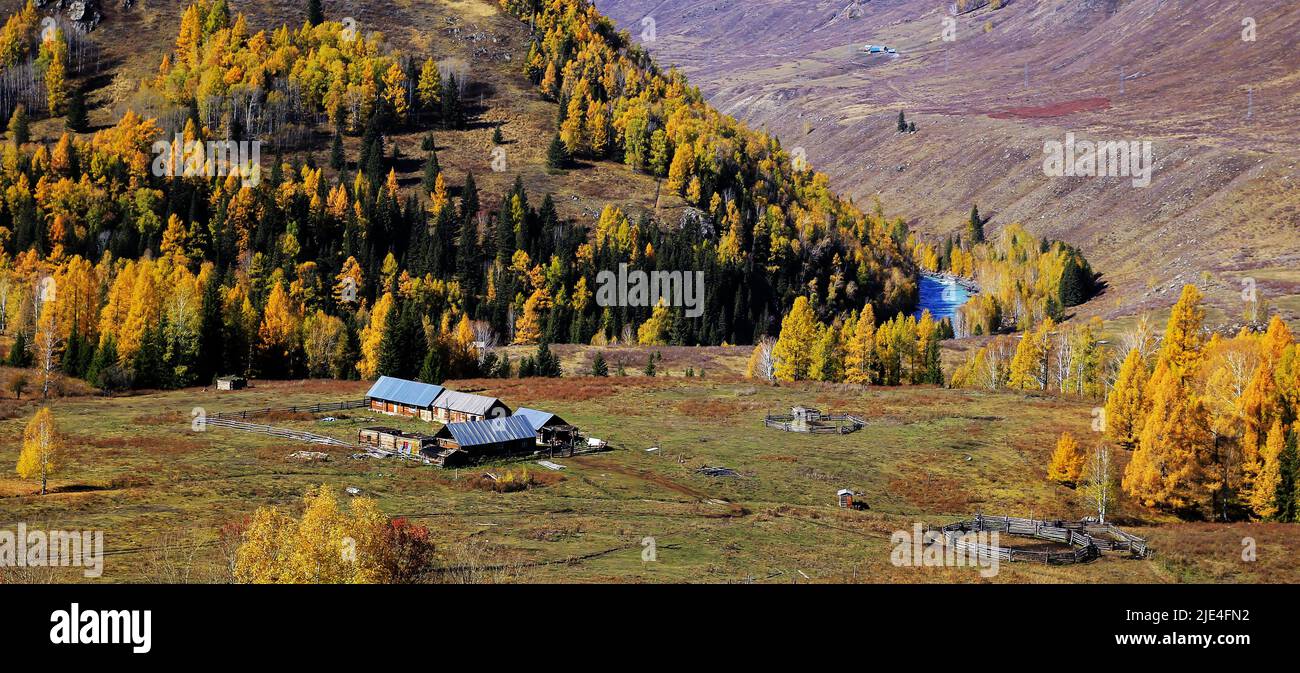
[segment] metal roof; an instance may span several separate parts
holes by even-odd
[[[367,398],[374,398],[420,408],[427,408],[446,390],[441,386],[428,384],[385,376],[381,376],[370,389],[367,394]]]
[[[498,399],[479,395],[448,390],[436,399],[435,407],[448,409],[457,412],[485,416],[492,407],[500,401]]]
[[[553,419],[557,421],[561,424],[566,424],[563,419],[550,412],[529,408],[522,407],[515,410],[513,415],[525,418],[529,421],[535,431],[539,430],[546,425]]]
[[[439,432],[438,436],[449,434],[462,447],[468,447],[526,439],[535,439],[536,433],[527,419],[515,416],[501,418],[448,424]]]

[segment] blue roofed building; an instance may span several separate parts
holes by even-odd
[[[528,419],[520,416],[509,416],[478,421],[454,422],[447,424],[434,435],[437,446],[424,449],[423,454],[438,464],[447,467],[471,464],[495,458],[531,452],[536,450],[536,433]]]
[[[444,423],[455,423],[507,417],[511,415],[511,409],[497,398],[449,390],[445,390],[432,404],[433,417]]]
[[[426,421],[434,420],[434,402],[447,391],[440,386],[385,376],[381,376],[366,394],[368,405],[372,411],[392,415],[416,417]]]

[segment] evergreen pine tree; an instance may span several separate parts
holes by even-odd
[[[441,171],[437,155],[435,151],[429,151],[423,166],[421,182],[424,193],[432,193],[435,191],[437,178]]]
[[[73,86],[69,94],[65,122],[66,127],[73,132],[84,132],[88,127],[88,122],[84,91],[81,86]]]
[[[341,173],[346,168],[346,158],[344,145],[342,135],[337,132],[334,135],[331,147],[330,162],[331,168]]]
[[[8,124],[8,137],[11,142],[17,145],[21,145],[30,141],[30,123],[25,105],[20,103],[15,107]]]
[[[307,7],[307,22],[312,26],[319,26],[324,20],[321,0],[308,0]]]
[[[446,363],[444,349],[440,342],[429,348],[422,363],[418,379],[423,382],[440,386],[446,378]]]
[[[972,246],[985,241],[984,221],[979,212],[977,205],[973,205],[968,222],[966,238],[971,242]]]
[[[222,361],[222,330],[223,326],[222,305],[219,284],[214,278],[208,280],[204,290],[201,308],[201,324],[199,335],[198,355],[195,363],[196,381],[205,385],[211,383],[213,379],[221,373]]]
[[[27,337],[26,332],[19,330],[11,347],[6,364],[11,367],[18,368],[24,368],[30,366],[32,358],[27,342]]]
[[[558,132],[553,138],[548,148],[547,157],[547,164],[548,168],[554,171],[562,170],[568,166],[569,160],[569,155],[566,147]]]
[[[607,377],[609,374],[608,366],[604,357],[601,353],[598,352],[593,359],[591,375],[598,377]]]
[[[459,85],[455,74],[450,74],[445,82],[442,90],[441,101],[442,105],[441,118],[443,123],[447,128],[456,129],[463,128],[465,122],[464,113],[460,99]]]

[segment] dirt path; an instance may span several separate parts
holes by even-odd
[[[672,481],[663,476],[651,471],[634,468],[614,463],[596,462],[590,458],[580,457],[573,457],[568,460],[574,464],[591,469],[598,469],[616,473],[642,480],[697,500],[704,501],[714,499],[706,494],[687,486]]]

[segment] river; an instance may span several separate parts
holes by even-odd
[[[924,311],[928,309],[932,317],[937,321],[946,317],[951,318],[959,307],[968,301],[971,293],[967,288],[953,279],[939,275],[922,273],[920,277],[918,307],[914,315],[919,319]]]

